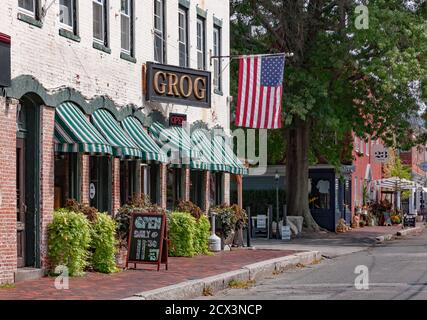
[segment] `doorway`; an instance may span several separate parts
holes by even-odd
[[[17,201],[16,205],[17,237],[17,258],[18,268],[29,267],[40,267],[40,249],[39,245],[40,241],[40,207],[39,203],[40,199],[40,154],[39,150],[40,140],[40,106],[42,102],[40,98],[30,94],[22,97],[20,101],[17,112],[16,155],[16,189]]]
[[[100,212],[109,212],[111,215],[112,209],[111,201],[112,187],[112,158],[108,156],[90,156],[89,164],[90,168],[90,183],[89,190],[90,206],[95,207]]]

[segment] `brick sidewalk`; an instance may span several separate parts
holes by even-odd
[[[160,272],[155,271],[155,266],[141,265],[144,270],[130,270],[110,275],[95,273],[87,273],[85,277],[70,278],[69,290],[57,290],[54,286],[54,278],[45,277],[41,279],[17,283],[14,288],[0,288],[0,300],[36,299],[57,300],[73,300],[120,299],[129,297],[137,293],[187,281],[211,276],[238,269],[248,264],[289,255],[296,253],[296,251],[286,250],[251,250],[239,249],[231,251],[218,253],[213,256],[199,256],[191,258],[169,258],[169,270],[165,271],[163,266]]]

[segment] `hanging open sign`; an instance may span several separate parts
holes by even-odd
[[[175,126],[176,127],[182,127],[184,122],[188,121],[187,120],[187,116],[184,114],[171,113],[169,116],[169,126],[171,127]]]

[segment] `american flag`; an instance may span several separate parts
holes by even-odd
[[[235,125],[243,127],[271,129],[281,128],[281,113],[283,76],[285,61],[285,55],[266,55],[262,56],[248,56],[240,58],[239,73],[238,97],[235,121]]]

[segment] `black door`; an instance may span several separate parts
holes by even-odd
[[[112,161],[111,157],[103,156],[90,156],[90,179],[89,192],[90,206],[97,208],[101,212],[111,212],[112,177]]]
[[[331,231],[335,231],[335,173],[334,169],[316,169],[314,170],[310,170],[309,175],[311,183],[309,198],[309,205],[311,213],[316,222],[322,227]]]
[[[16,209],[17,211],[17,261],[18,267],[25,267],[25,244],[26,240],[25,233],[25,223],[26,217],[25,217],[27,209],[25,202],[26,193],[25,192],[25,140],[21,138],[17,138],[16,155],[16,183],[17,205]]]

